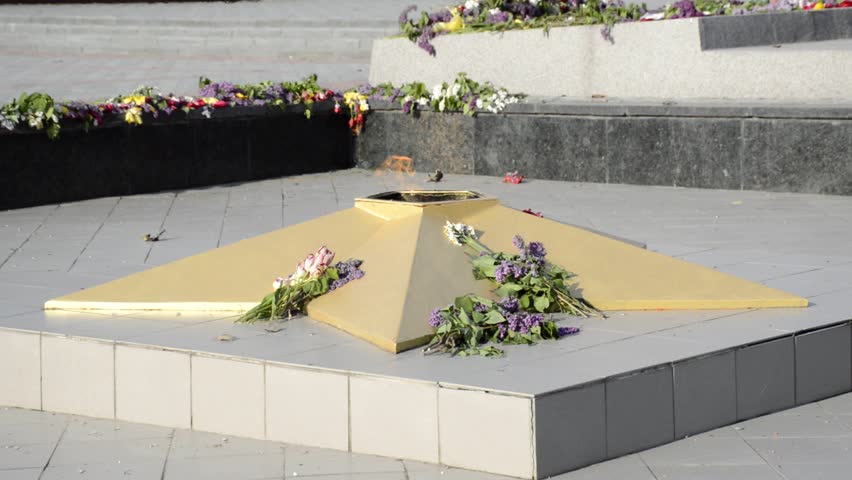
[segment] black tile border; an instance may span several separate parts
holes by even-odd
[[[686,113],[675,111],[672,106],[637,104],[615,106],[568,103],[559,103],[562,114],[528,113],[482,114],[475,117],[427,112],[408,118],[394,106],[384,110],[376,108],[367,119],[365,131],[355,141],[355,163],[362,168],[378,168],[387,156],[403,154],[412,157],[419,172],[441,168],[445,173],[502,176],[505,172],[518,170],[529,178],[598,183],[614,183],[699,188],[852,195],[852,143],[844,141],[852,137],[852,105],[828,107],[818,105],[704,106],[684,107]],[[418,140],[427,133],[443,141],[425,142]],[[822,141],[814,142],[814,132],[818,132]],[[575,108],[581,108],[583,115],[573,114]],[[639,111],[643,115],[630,115],[629,111]],[[720,108],[717,113],[701,110]]]
[[[563,389],[535,396],[532,400],[535,404],[533,424],[537,427],[542,421],[560,424],[561,418],[552,418],[559,410],[573,412],[572,408],[562,405],[555,409],[552,404],[557,396],[569,396],[575,392],[603,384],[608,398],[612,384],[628,379],[638,380],[649,374],[658,374],[661,370],[671,376],[672,398],[670,413],[675,432],[679,431],[677,406],[679,398],[677,370],[679,366],[727,355],[734,355],[734,368],[738,382],[743,359],[740,354],[758,348],[763,349],[774,346],[789,345],[792,350],[792,360],[789,366],[790,382],[790,402],[780,402],[768,409],[749,413],[741,412],[740,397],[737,398],[737,414],[735,420],[706,423],[702,431],[708,431],[752,418],[821,400],[852,391],[852,319],[850,319],[741,345],[702,355],[619,374]],[[671,438],[654,442],[638,441],[630,445],[620,445],[616,452],[608,447],[605,459],[593,454],[568,460],[551,450],[545,455],[538,455],[536,465],[539,478],[581,468],[601,461],[613,459],[684,438],[688,434],[681,432]],[[849,380],[839,391],[837,387],[809,393],[801,399],[798,394],[801,375],[816,369],[838,370],[837,365],[824,365],[819,362],[829,362],[838,357],[850,363],[839,368],[848,371]],[[828,334],[839,331],[842,337],[836,342],[841,348],[833,355],[807,355],[800,351],[800,341],[807,336]],[[603,432],[609,446],[609,423],[614,418],[623,418],[631,413],[627,411],[609,412],[613,404],[606,398],[605,422]],[[573,431],[565,430],[565,442],[569,444],[576,443]],[[554,438],[552,429],[548,429],[548,442],[558,442],[559,438]],[[547,401],[547,407],[540,412],[537,407]],[[550,418],[537,418],[540,413]],[[569,470],[559,469],[570,464]],[[690,422],[701,421],[691,417]],[[695,431],[689,434],[696,434],[701,432]]]
[[[122,118],[111,117],[101,126],[85,131],[79,122],[63,122],[58,139],[49,141],[44,132],[24,130],[0,131],[0,210],[75,201],[101,197],[129,195],[207,186],[351,168],[353,164],[353,136],[348,127],[348,115],[333,113],[333,103],[314,104],[310,120],[304,114],[305,106],[269,107],[239,107],[214,110],[211,119],[203,118],[200,111],[179,112],[154,118],[146,113],[142,126],[127,125]]]
[[[720,49],[815,41],[836,40],[852,38],[852,9],[842,8],[817,11],[803,11],[768,13],[734,16],[716,16],[698,18],[700,43],[702,50]]]

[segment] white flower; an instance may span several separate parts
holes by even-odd
[[[442,96],[443,96],[443,85],[435,85],[437,86],[433,87],[432,96],[434,98],[438,98]]]
[[[447,221],[444,227],[444,233],[451,243],[458,246],[463,245],[462,241],[465,241],[465,237],[476,239],[476,234],[474,229],[468,225],[460,223],[454,223]]]
[[[369,106],[366,100],[361,100],[359,103],[359,108],[362,113],[367,111],[369,110]]]
[[[488,13],[492,15],[496,15],[500,13],[502,11],[498,8],[494,8],[490,10],[489,11]]]
[[[426,97],[420,97],[418,100],[418,104],[421,106],[427,106],[429,103],[429,99]]]
[[[465,10],[471,10],[479,7],[479,1],[475,0],[467,0],[464,5]]]
[[[461,85],[457,83],[454,83],[451,88],[451,96],[457,96],[461,88]]]
[[[480,108],[479,109],[483,108],[483,102],[481,98],[477,98],[476,101],[476,108]]]
[[[534,6],[536,6],[538,4],[539,0],[529,0],[529,3]]]
[[[275,289],[276,290],[281,287],[284,283],[285,279],[282,277],[276,277],[272,285],[274,290]]]
[[[445,110],[445,101],[443,98],[439,101],[438,109],[442,112]]]

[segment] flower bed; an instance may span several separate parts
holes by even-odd
[[[378,99],[396,103],[408,114],[422,110],[471,114],[481,111],[498,112],[519,98],[488,83],[478,83],[460,73],[454,81],[440,83],[430,90],[422,82],[412,82],[396,87],[390,84],[366,85],[340,93],[319,86],[315,75],[297,82],[268,82],[240,85],[201,78],[198,96],[164,95],[152,87],[142,87],[131,93],[100,102],[56,101],[45,93],[24,94],[0,108],[0,189],[0,210],[114,195],[125,195],[346,168],[353,166],[352,132],[359,134],[370,109],[369,102]]]
[[[624,22],[647,21],[714,16],[831,9],[852,7],[852,0],[801,2],[790,0],[680,0],[658,9],[648,9],[645,4],[627,3],[621,0],[468,0],[461,4],[443,8],[433,12],[421,12],[420,16],[410,19],[409,14],[416,10],[416,6],[409,7],[400,14],[399,21],[401,34],[413,42],[430,55],[435,55],[436,51],[432,41],[435,37],[445,34],[539,28],[547,29],[556,26],[589,25],[601,24],[602,39],[613,42],[612,29],[615,24]]]

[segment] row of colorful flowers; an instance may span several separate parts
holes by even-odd
[[[199,111],[206,118],[211,118],[216,109],[239,107],[284,107],[290,105],[303,105],[306,118],[311,118],[311,107],[316,103],[331,102],[335,114],[349,113],[349,127],[357,134],[363,128],[365,116],[370,110],[370,100],[383,100],[400,104],[405,114],[421,110],[443,112],[460,112],[470,115],[483,111],[498,113],[507,105],[517,102],[519,97],[489,83],[478,83],[461,73],[452,82],[436,85],[430,90],[421,82],[413,82],[397,87],[388,83],[376,86],[366,85],[341,92],[321,87],[315,74],[296,82],[263,82],[256,84],[235,84],[228,82],[213,82],[203,76],[199,82],[198,96],[163,95],[153,87],[142,86],[128,95],[120,95],[102,102],[92,103],[78,101],[56,102],[50,95],[43,93],[24,94],[7,104],[0,106],[0,127],[9,130],[28,128],[46,132],[51,139],[58,137],[63,120],[80,121],[85,129],[102,125],[107,117],[117,117],[132,125],[142,125],[145,113],[154,118],[180,111],[184,112]]]
[[[734,15],[801,10],[817,10],[852,7],[852,0],[681,0],[657,9],[648,9],[645,4],[627,3],[622,0],[467,0],[461,3],[432,12],[421,12],[419,16],[409,18],[410,14],[416,10],[416,6],[409,7],[402,12],[399,19],[401,33],[431,55],[435,55],[435,48],[431,41],[437,36],[452,33],[538,28],[546,29],[552,26],[588,25],[603,24],[601,32],[604,39],[612,41],[612,28],[616,23],[638,21],[650,21],[720,15]]]

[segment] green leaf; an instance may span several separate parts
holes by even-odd
[[[550,306],[550,299],[546,296],[541,296],[535,297],[534,304],[535,309],[539,312],[543,313],[547,311]]]
[[[519,301],[520,307],[525,310],[529,309],[531,301],[530,295],[527,294],[520,296]]]
[[[460,310],[458,317],[464,325],[473,325],[472,321],[468,315],[464,310]]]
[[[473,311],[474,307],[474,302],[470,297],[466,296],[456,297],[454,303],[455,306],[469,315]]]
[[[506,321],[505,317],[497,310],[491,310],[486,313],[487,319],[485,323],[487,325],[493,325],[502,323]]]
[[[339,273],[336,267],[331,267],[327,269],[326,270],[326,275],[332,280],[338,280],[339,278]]]

